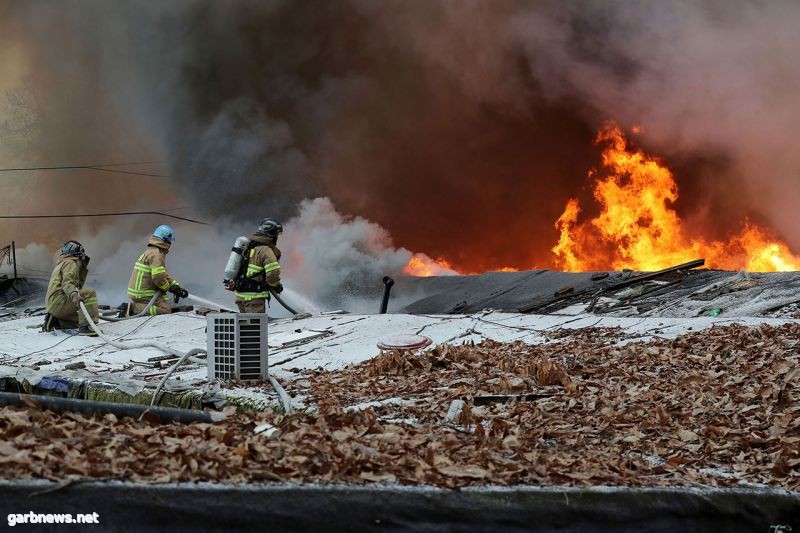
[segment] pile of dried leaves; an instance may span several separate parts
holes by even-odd
[[[478,346],[440,346],[417,356],[391,352],[341,371],[308,375],[302,391],[315,399],[320,413],[286,416],[240,415],[219,424],[156,425],[108,416],[91,418],[8,408],[0,410],[0,475],[5,478],[116,478],[153,482],[203,480],[230,482],[261,481],[345,482],[394,481],[405,484],[430,484],[449,487],[480,484],[732,485],[745,482],[800,489],[800,410],[793,393],[799,380],[798,353],[799,325],[776,327],[718,327],[674,339],[616,345],[605,335],[583,331],[577,336],[560,336],[558,342],[536,346],[487,342]],[[454,400],[464,402],[457,417],[445,420]],[[276,429],[256,435],[253,430],[266,421]]]

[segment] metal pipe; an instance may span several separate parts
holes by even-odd
[[[390,276],[386,276],[383,278],[384,290],[380,310],[380,314],[384,314],[387,313],[391,289],[395,282]]]
[[[111,413],[120,418],[127,417],[138,418],[147,413],[155,416],[160,423],[178,422],[182,423],[203,422],[207,423],[220,421],[227,417],[223,413],[194,410],[160,407],[152,407],[135,404],[124,404],[48,396],[0,392],[0,406],[32,407],[57,412],[77,412],[87,415]]]
[[[15,250],[15,243],[12,239],[11,248],[11,250],[13,266],[14,276],[14,280],[18,279],[17,278],[17,266]]]

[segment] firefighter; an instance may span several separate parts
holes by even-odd
[[[280,293],[284,290],[280,280],[280,269],[279,260],[282,252],[276,246],[278,237],[283,231],[282,225],[273,219],[265,218],[250,239],[250,245],[246,251],[240,277],[235,283],[235,300],[240,312],[245,313],[266,313],[266,303],[270,297],[270,290]]]
[[[175,234],[171,227],[162,224],[154,232],[148,243],[146,250],[139,256],[134,266],[128,287],[128,295],[131,300],[127,314],[137,314],[143,311],[153,296],[159,292],[159,296],[149,310],[151,316],[171,313],[169,298],[166,293],[169,292],[181,298],[187,297],[188,293],[177,281],[170,277],[166,269],[165,258],[172,244],[175,240]]]
[[[79,335],[92,336],[98,336],[89,326],[85,316],[81,310],[79,305],[82,301],[94,323],[99,322],[97,296],[95,290],[83,287],[88,273],[88,264],[90,259],[86,254],[82,245],[78,241],[70,240],[63,245],[56,266],[52,272],[46,295],[46,309],[47,313],[43,330],[48,331],[55,329],[73,329],[77,327]]]

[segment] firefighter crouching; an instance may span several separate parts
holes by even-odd
[[[76,241],[68,241],[63,245],[61,254],[51,275],[46,295],[46,315],[43,330],[48,331],[55,329],[73,329],[77,327],[79,335],[95,336],[79,306],[81,300],[95,323],[99,322],[97,296],[95,290],[83,287],[88,273],[88,264],[90,259],[86,254],[82,245]]]
[[[159,315],[172,313],[169,298],[166,293],[170,292],[181,298],[188,297],[188,292],[180,286],[177,281],[170,277],[166,269],[165,257],[175,239],[175,234],[171,227],[164,225],[157,228],[150,239],[146,249],[138,258],[134,266],[128,287],[128,295],[131,301],[127,314],[134,315],[142,312],[154,295],[158,292],[159,296],[149,310],[149,315]]]
[[[280,280],[280,269],[279,260],[282,252],[276,246],[278,237],[283,231],[282,225],[273,219],[266,218],[261,223],[256,232],[251,237],[248,249],[245,251],[239,277],[234,281],[235,301],[240,312],[245,313],[266,313],[266,303],[270,297],[270,290],[280,293],[284,290]]]

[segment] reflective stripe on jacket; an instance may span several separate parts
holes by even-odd
[[[251,242],[255,242],[257,245],[250,249],[246,257],[247,265],[245,276],[267,286],[277,286],[280,282],[280,266],[278,260],[280,256],[280,251],[272,244],[272,240],[262,236],[255,235],[251,238]],[[248,301],[256,299],[270,299],[269,291],[265,289],[264,291],[256,292],[242,292],[236,291],[235,296],[237,301]]]
[[[46,295],[46,306],[49,308],[56,304],[60,304],[69,299],[82,288],[88,272],[88,270],[79,257],[66,255],[61,255],[58,260],[51,275]]]
[[[165,262],[165,256],[169,249],[169,245],[164,241],[156,237],[151,237],[147,248],[138,258],[134,266],[128,287],[128,296],[132,299],[149,299],[159,291],[165,292],[172,287],[180,285],[167,273]]]

